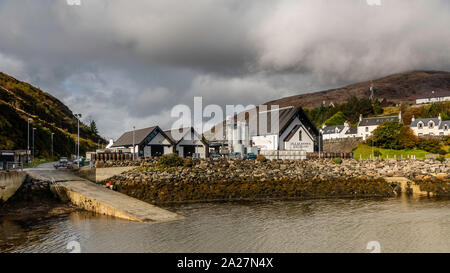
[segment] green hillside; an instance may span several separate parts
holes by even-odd
[[[27,83],[19,81],[12,77],[0,72],[0,149],[26,149],[27,143],[27,118],[33,118],[30,128],[35,127],[35,152],[37,157],[48,158],[51,152],[51,133],[54,133],[54,152],[55,156],[68,156],[75,153],[75,147],[77,128],[77,120],[70,109],[59,100],[47,93]],[[98,142],[104,143],[104,139],[100,137],[97,133],[91,131],[89,127],[81,123],[80,126],[80,153],[95,149]],[[30,130],[30,149],[31,147],[31,128]]]

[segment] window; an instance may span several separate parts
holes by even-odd
[[[365,130],[367,132],[369,132],[369,127],[366,127]]]
[[[449,128],[447,124],[444,125],[444,130],[448,130]]]
[[[428,125],[429,128],[432,129],[434,128],[434,122],[430,121]]]
[[[418,134],[419,137],[424,135],[421,133]]]
[[[421,121],[419,124],[418,122],[418,127],[419,129],[423,129],[423,124]]]
[[[302,141],[302,130],[299,130],[299,141]]]

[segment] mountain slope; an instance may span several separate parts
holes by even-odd
[[[75,145],[77,129],[77,121],[70,109],[59,100],[47,93],[27,83],[19,81],[12,77],[0,72],[0,149],[26,149],[27,145],[27,119],[32,118],[33,120],[30,125],[30,150],[32,145],[32,128],[36,127],[35,136],[35,148],[36,156],[47,157],[50,155],[51,147],[51,133],[55,133],[54,138],[54,155],[67,156],[75,152]],[[98,134],[92,133],[86,125],[80,123],[80,152],[82,152],[93,149],[97,146],[98,141],[104,141]]]
[[[372,82],[374,87],[374,94],[376,98],[383,99],[395,103],[413,103],[418,98],[424,95],[428,95],[433,91],[450,91],[450,72],[426,71],[416,71],[410,72],[395,74],[372,81],[368,81],[350,85],[345,87],[323,91],[287,97],[265,103],[268,105],[280,105],[280,107],[291,106],[301,106],[309,109],[317,107],[321,105],[324,100],[327,103],[342,103],[348,100],[351,96],[362,97],[369,97],[370,93],[369,88]]]

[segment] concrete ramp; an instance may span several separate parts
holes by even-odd
[[[71,173],[67,171],[29,171],[30,176],[40,180],[45,179],[53,182],[51,188],[52,192],[56,194],[61,200],[70,202],[83,209],[97,213],[117,217],[123,219],[140,222],[163,222],[183,219],[184,217],[180,215],[128,196],[111,190],[99,185],[75,176]]]

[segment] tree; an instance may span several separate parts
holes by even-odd
[[[97,123],[93,120],[91,120],[89,126],[90,131],[95,134],[98,134],[98,130],[96,124]]]
[[[381,103],[377,98],[373,104],[373,111],[375,115],[379,115],[383,113],[384,111],[381,105]]]
[[[412,149],[417,146],[418,142],[418,138],[414,133],[410,127],[405,125],[400,129],[398,141],[399,141],[399,146],[404,149]]]
[[[345,116],[344,115],[341,111],[339,111],[331,117],[325,121],[325,125],[330,126],[343,125],[346,120]]]
[[[378,128],[374,130],[372,136],[368,141],[373,141],[373,145],[378,147],[390,149],[401,149],[399,142],[399,137],[401,128],[403,127],[403,123],[393,122],[386,122],[377,127]]]

